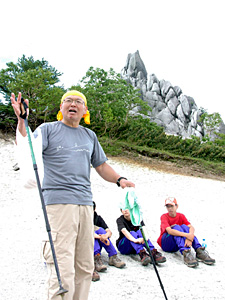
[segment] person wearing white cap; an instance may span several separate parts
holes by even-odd
[[[197,267],[199,260],[208,265],[211,265],[215,263],[215,259],[212,259],[207,252],[204,247],[202,247],[197,238],[194,234],[195,230],[191,223],[187,219],[184,214],[177,212],[178,206],[177,200],[173,197],[170,197],[165,200],[165,205],[167,209],[168,213],[161,215],[160,235],[157,242],[164,252],[175,252],[180,251],[184,258],[184,263],[189,267]],[[192,246],[196,253],[196,257],[194,257],[191,251]]]

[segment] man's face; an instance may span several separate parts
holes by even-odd
[[[173,205],[167,204],[166,207],[168,212],[171,217],[175,217],[176,215],[176,211],[178,207],[178,205]]]
[[[84,101],[81,97],[73,95],[65,98],[60,106],[60,109],[63,116],[63,120],[65,124],[70,123],[78,123],[78,126],[83,115],[87,112],[87,108],[85,105]]]
[[[129,209],[123,209],[125,210],[121,209],[123,216],[124,214],[125,219],[130,220],[130,214]]]

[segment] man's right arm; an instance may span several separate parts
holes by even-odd
[[[27,133],[26,132],[25,124],[23,119],[20,120],[22,121],[18,120],[17,129],[23,137],[26,137]]]
[[[142,238],[135,239],[126,228],[123,228],[121,231],[127,239],[131,241],[132,242],[141,244],[145,241],[142,240],[144,239]]]
[[[193,234],[191,233],[182,232],[177,230],[170,227],[167,227],[166,229],[167,233],[173,236],[179,236],[184,237],[192,241],[193,241]]]

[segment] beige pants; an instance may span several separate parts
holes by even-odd
[[[47,264],[49,277],[48,278],[48,293],[47,300],[87,300],[91,283],[94,266],[93,253],[94,249],[93,220],[93,206],[88,206],[64,204],[58,204],[56,205],[50,205],[46,206],[48,216],[54,245],[60,273],[63,288],[68,290],[68,293],[64,293],[64,297],[55,295],[59,289],[59,286],[49,241],[44,242],[43,254]]]

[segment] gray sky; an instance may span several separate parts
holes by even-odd
[[[225,97],[223,93],[225,62],[225,53],[224,32],[225,24],[223,0],[188,0],[153,0],[124,0],[109,2],[101,0],[63,1],[42,0],[34,2],[23,0],[9,1],[1,4],[1,16],[0,20],[1,34],[0,69],[5,68],[5,63],[11,61],[16,62],[24,54],[28,57],[32,55],[35,60],[44,58],[51,65],[64,74],[61,77],[61,81],[67,89],[84,76],[90,66],[102,68],[107,71],[112,67],[118,74],[126,63],[127,55],[138,50],[149,75],[154,73],[159,80],[164,79],[170,81],[173,86],[178,85],[186,95],[193,97],[198,107],[204,107],[209,113],[219,112],[225,122]]]

